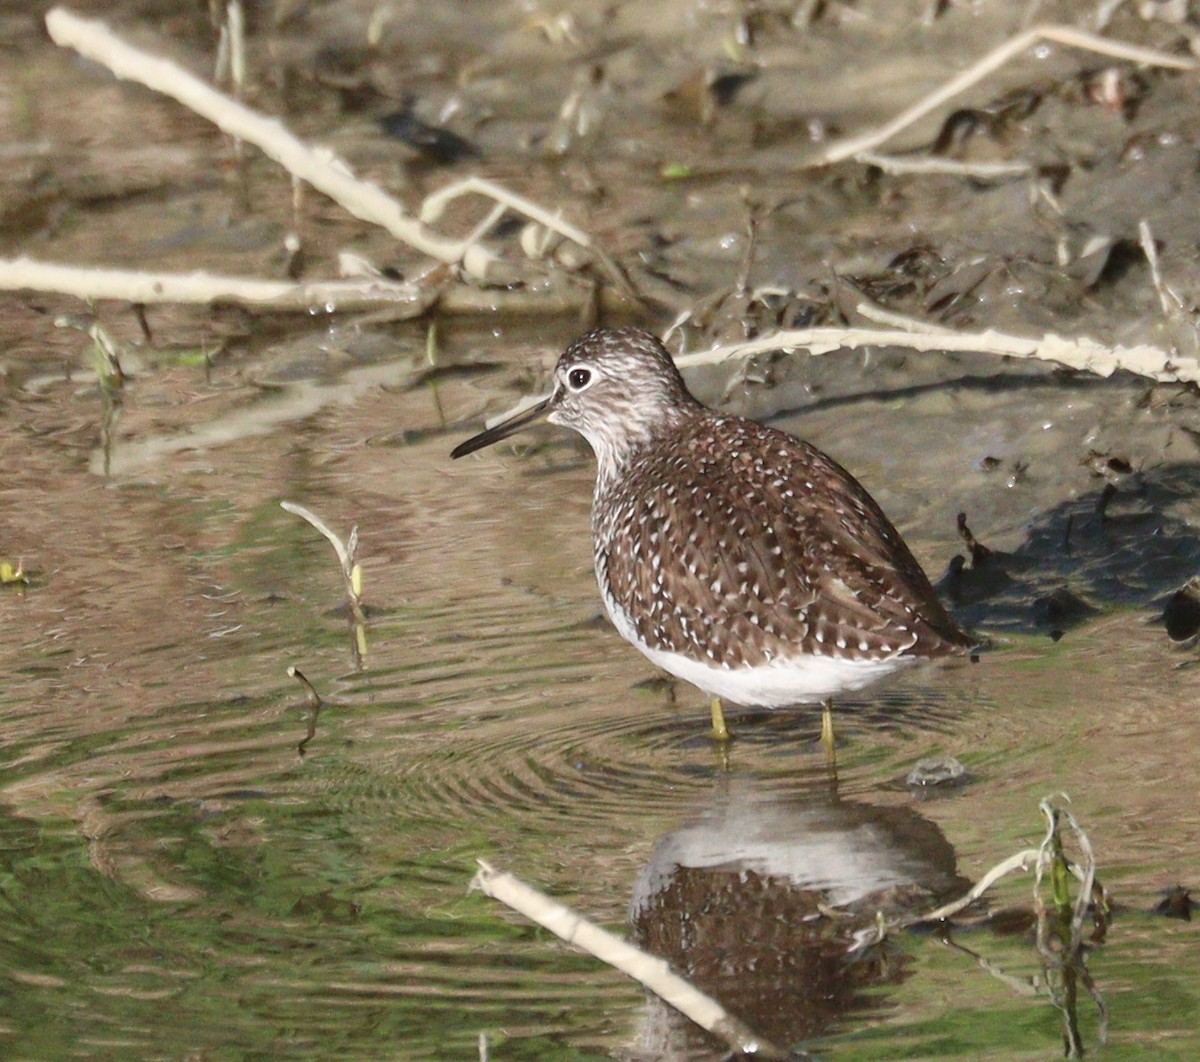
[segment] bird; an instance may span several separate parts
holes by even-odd
[[[450,455],[459,459],[543,420],[576,431],[589,443],[597,461],[591,519],[595,573],[606,610],[617,631],[655,665],[709,694],[715,738],[729,740],[721,701],[759,708],[823,703],[822,740],[833,757],[832,699],[921,661],[971,655],[978,642],[952,620],[915,557],[879,505],[849,472],[813,444],[767,425],[703,405],[691,394],[669,353],[652,333],[637,327],[591,330],[572,343],[556,362],[553,391],[541,401],[457,445]]]

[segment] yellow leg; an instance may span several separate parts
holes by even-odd
[[[836,758],[832,712],[832,700],[828,699],[823,702],[821,741],[825,748],[829,761],[834,762]]]
[[[710,703],[712,722],[712,735],[715,740],[721,742],[727,742],[732,738],[726,724],[720,697],[713,696]]]

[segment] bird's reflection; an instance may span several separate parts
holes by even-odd
[[[843,800],[828,792],[782,795],[765,792],[749,778],[727,777],[714,803],[691,823],[664,837],[636,883],[630,912],[636,940],[766,1038],[784,1047],[819,1036],[849,1012],[882,1004],[882,995],[866,991],[903,980],[907,959],[897,951],[875,949],[852,959],[847,953],[857,930],[875,923],[877,911],[888,917],[930,908],[970,887],[957,873],[954,850],[936,825],[907,807],[879,807]],[[652,999],[638,1049],[648,1057],[679,1058],[721,1054],[698,1028]]]

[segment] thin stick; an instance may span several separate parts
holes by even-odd
[[[466,195],[477,194],[493,200],[556,232],[587,249],[594,249],[589,235],[563,219],[556,214],[494,182],[477,176],[470,176],[446,186],[430,194],[422,203],[420,215],[422,221],[430,225],[439,220],[451,202]]]
[[[298,744],[297,751],[300,756],[304,756],[308,745],[315,735],[317,722],[322,706],[322,701],[315,688],[303,673],[293,666],[288,666],[286,674],[300,683],[305,692],[307,715],[307,722],[306,735]]]
[[[1038,984],[1030,979],[1016,975],[1010,974],[987,958],[947,936],[942,936],[939,941],[943,946],[954,950],[971,958],[978,967],[999,981],[1016,994],[1028,997],[1035,997],[1047,994]]]
[[[908,925],[941,921],[948,919],[971,904],[991,888],[998,880],[1017,870],[1027,872],[1036,864],[1039,854],[1039,849],[1026,849],[1011,856],[992,868],[962,897],[904,924]]]
[[[280,121],[261,115],[209,86],[173,62],[136,49],[115,36],[104,23],[81,18],[62,8],[53,8],[46,16],[47,31],[57,45],[73,48],[82,55],[106,67],[118,78],[135,81],[170,97],[214,123],[226,134],[253,144],[293,174],[330,197],[356,217],[381,226],[399,240],[443,262],[459,264],[470,244],[445,238],[406,213],[402,205],[375,184],[355,177],[345,163],[330,150],[312,147],[290,133]]]
[[[870,346],[907,348],[920,351],[971,352],[1046,361],[1107,377],[1120,370],[1164,382],[1200,382],[1200,360],[1175,356],[1159,348],[1146,345],[1109,347],[1085,337],[1070,338],[1047,334],[1039,338],[1020,337],[992,330],[976,333],[957,333],[937,325],[924,325],[907,318],[901,318],[894,329],[843,328],[825,327],[781,331],[743,342],[677,356],[673,359],[680,368],[711,364],[770,351],[805,349],[813,357],[848,348],[853,349]],[[524,398],[517,405],[488,421],[494,424],[524,410],[546,396]],[[858,306],[864,316],[885,316],[888,312],[871,310],[866,304]]]
[[[420,216],[422,221],[430,225],[439,220],[450,203],[466,195],[477,194],[491,199],[575,243],[596,257],[619,290],[631,298],[638,298],[636,291],[622,269],[584,231],[564,220],[558,212],[553,212],[526,198],[490,180],[476,176],[470,176],[432,193],[422,202]]]
[[[989,329],[980,333],[955,333],[935,328],[920,332],[906,330],[821,327],[782,331],[740,343],[680,356],[675,361],[681,367],[715,363],[734,357],[745,357],[766,351],[804,349],[815,356],[846,348],[854,349],[866,346],[891,346],[925,351],[974,352],[1048,361],[1107,377],[1119,369],[1164,382],[1200,382],[1200,361],[1175,355],[1154,346],[1108,346],[1086,337],[1062,337],[1049,333],[1039,338],[1020,337]]]
[[[438,299],[448,277],[428,274],[411,282],[397,283],[375,278],[305,283],[222,276],[200,271],[184,274],[160,273],[130,270],[82,268],[24,258],[0,259],[0,290],[27,290],[62,293],[87,300],[118,299],[142,304],[231,302],[280,310],[309,310],[315,307],[343,310],[387,306],[415,317],[424,312]],[[437,267],[444,274],[447,267]]]
[[[1196,70],[1198,63],[1193,60],[1103,37],[1068,26],[1044,25],[1031,28],[999,46],[931,93],[902,111],[888,122],[864,133],[829,144],[809,165],[814,166],[826,165],[853,157],[877,147],[930,113],[949,100],[970,88],[1013,58],[1039,43],[1047,41],[1141,64],[1181,70]]]
[[[896,175],[919,174],[941,174],[979,179],[1000,179],[1025,175],[1034,171],[1034,164],[1027,162],[968,162],[944,158],[939,156],[893,156],[864,151],[856,155],[857,161],[877,167],[887,173]]]
[[[245,27],[244,13],[240,0],[230,0],[226,12],[226,23],[229,28],[229,50],[230,82],[237,98],[241,100],[244,95],[246,78]]]
[[[428,199],[422,209],[424,220],[410,216],[401,204],[377,185],[354,176],[347,164],[329,149],[312,147],[293,135],[279,120],[262,115],[206,84],[171,61],[138,50],[111,33],[104,23],[83,19],[62,8],[55,8],[46,15],[47,30],[55,43],[75,50],[109,69],[116,77],[135,81],[171,97],[212,122],[236,140],[252,143],[292,174],[327,195],[358,218],[379,225],[401,241],[441,261],[459,266],[466,274],[486,280],[497,263],[497,255],[478,241],[498,221],[500,213],[463,239],[448,239],[428,227],[425,221],[440,216],[447,203],[461,194],[482,194],[545,225],[588,250],[623,294],[636,300],[637,292],[621,268],[583,232],[544,208],[492,182],[477,178],[453,185]]]
[[[1140,245],[1150,267],[1153,285],[1159,298],[1162,311],[1165,316],[1170,316],[1178,312],[1182,305],[1181,300],[1164,282],[1159,261],[1156,244],[1148,221],[1144,218],[1139,221],[1138,228]]]
[[[874,322],[914,333],[953,335],[958,334],[953,329],[894,312],[868,300],[864,300],[856,305],[855,309],[862,316]]]
[[[25,290],[60,293],[87,300],[114,299],[146,304],[161,302],[200,304],[225,301],[279,311],[309,312],[315,308],[332,313],[376,308],[396,320],[419,316],[436,301],[439,315],[502,314],[507,313],[551,315],[576,313],[590,299],[590,289],[564,283],[537,289],[488,289],[467,285],[446,286],[450,279],[445,265],[438,264],[412,281],[398,284],[374,276],[341,281],[298,283],[220,276],[203,272],[176,274],[70,266],[24,258],[0,259],[0,290]],[[603,288],[602,298],[615,309],[627,304],[610,288]]]
[[[853,954],[880,944],[888,933],[916,925],[936,923],[949,919],[985,894],[998,880],[1017,870],[1027,872],[1036,865],[1039,855],[1039,849],[1026,849],[1009,857],[992,868],[964,895],[927,913],[899,918],[892,922],[882,921],[856,934],[854,943],[849,951]]]
[[[920,351],[971,352],[1052,362],[1107,378],[1118,369],[1164,382],[1200,382],[1200,363],[1196,359],[1174,356],[1159,348],[1146,345],[1108,347],[1086,337],[1062,337],[1049,333],[1039,338],[1019,337],[989,329],[981,333],[957,333],[938,325],[926,325],[860,303],[859,312],[882,319],[893,318],[896,328],[886,329],[818,327],[777,332],[743,342],[675,356],[675,363],[681,368],[717,363],[770,351],[805,349],[813,357],[840,350],[872,346],[906,348]],[[526,398],[513,408],[495,416],[496,423],[533,404],[541,398]]]
[[[704,1029],[728,1043],[735,1051],[770,1059],[781,1059],[788,1056],[775,1046],[761,1039],[717,1002],[674,973],[663,959],[651,955],[593,923],[508,873],[500,871],[483,860],[479,860],[480,869],[471,886],[505,904],[562,939],[633,978]]]

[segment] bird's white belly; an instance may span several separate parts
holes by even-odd
[[[642,640],[629,616],[602,590],[608,613],[619,633],[658,667],[712,695],[746,706],[774,708],[804,703],[814,703],[867,686],[903,667],[917,662],[915,658],[898,656],[874,661],[855,660],[809,655],[776,659],[765,665],[737,668],[711,665],[680,653],[655,649]]]

